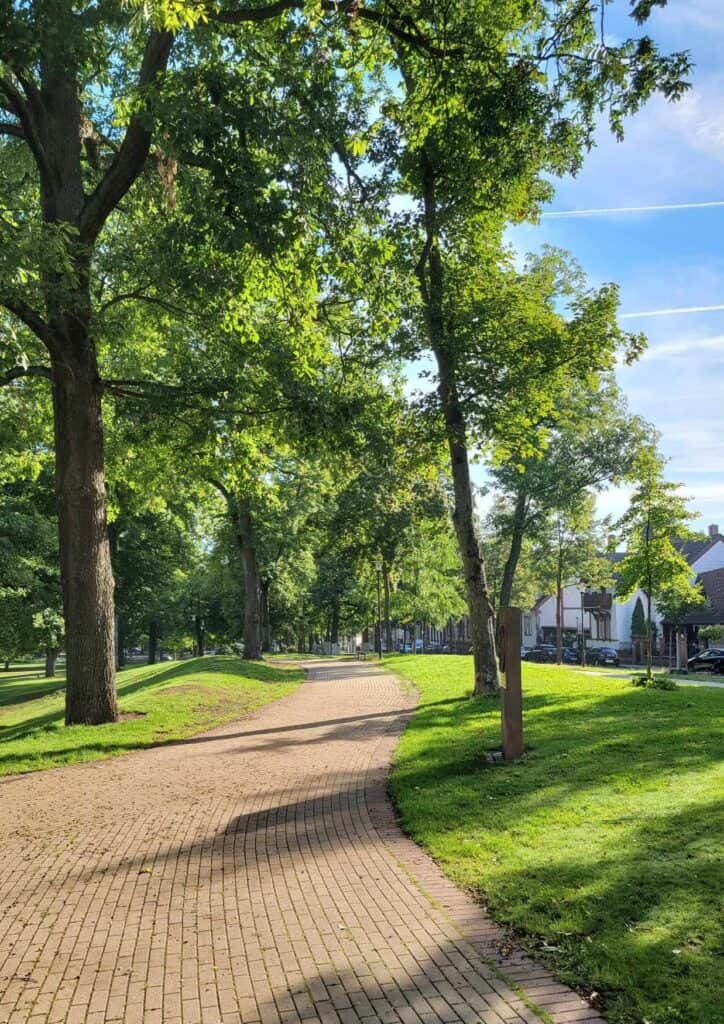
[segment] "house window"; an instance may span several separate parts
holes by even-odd
[[[534,633],[534,629],[533,616],[527,613],[524,617],[524,634],[527,636],[532,636]]]

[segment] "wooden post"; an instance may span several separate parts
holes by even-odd
[[[506,761],[517,760],[523,753],[522,690],[521,657],[522,629],[522,611],[517,608],[503,608],[500,613],[500,630],[501,634],[500,649],[502,740],[503,756]]]

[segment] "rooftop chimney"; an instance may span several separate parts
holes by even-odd
[[[719,528],[717,524],[713,524],[708,526],[708,535],[713,538],[719,535]]]

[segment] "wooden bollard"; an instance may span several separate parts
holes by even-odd
[[[501,690],[502,749],[505,761],[517,760],[524,752],[523,740],[521,651],[522,635],[522,611],[517,608],[503,608],[500,613],[499,623],[500,627],[499,652],[501,675]]]

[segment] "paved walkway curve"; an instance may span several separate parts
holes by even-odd
[[[516,1024],[546,1020],[529,1005],[544,1006],[556,1024],[601,1020],[593,1009],[508,945],[475,903],[445,880],[432,861],[399,830],[384,791],[394,744],[414,708],[414,699],[392,678],[362,664],[316,662],[300,690],[243,720],[182,743],[106,761],[8,779],[0,784],[0,1020],[9,1024],[135,1024],[239,1024],[291,1022],[474,1022]],[[511,987],[525,985],[528,1004]],[[502,965],[507,982],[490,961]]]

